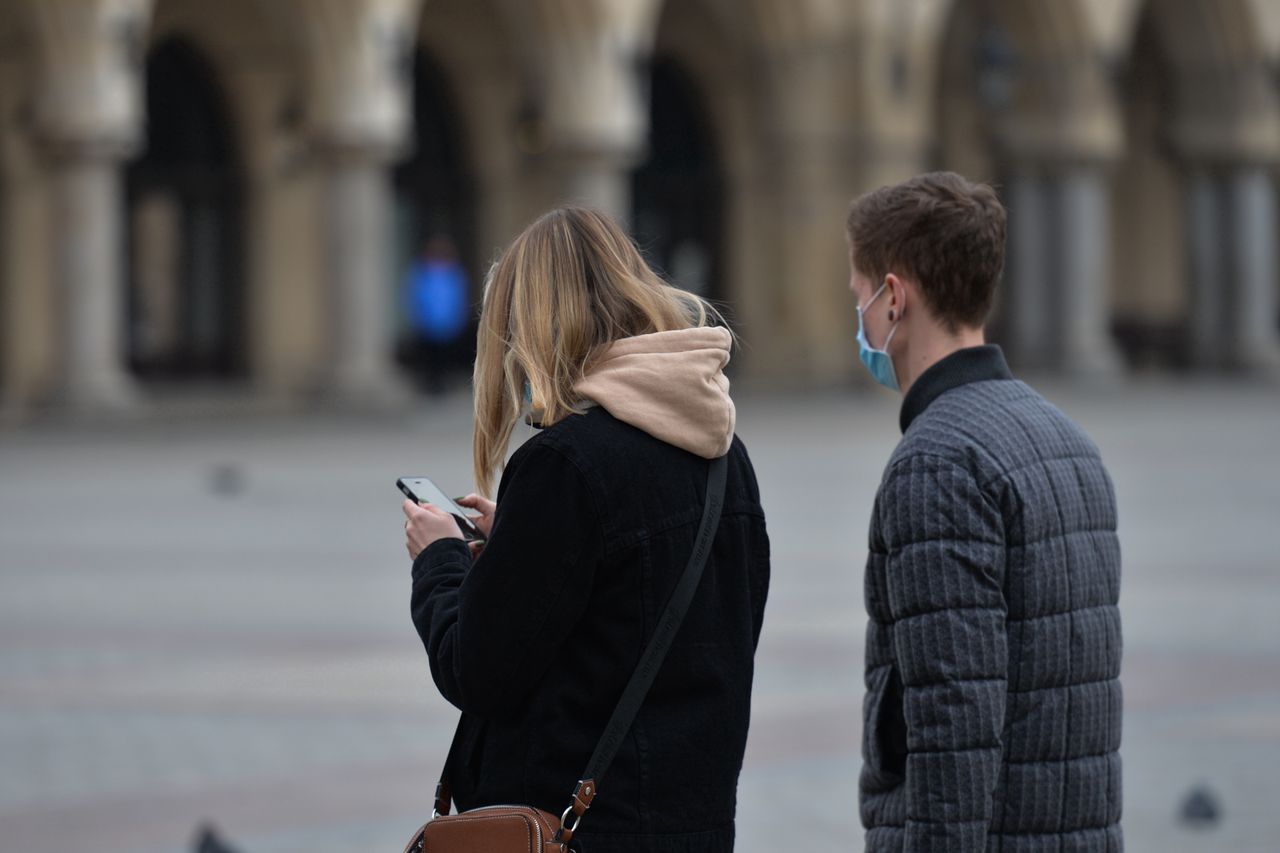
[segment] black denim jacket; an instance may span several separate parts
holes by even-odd
[[[595,407],[539,432],[513,455],[501,480],[494,528],[484,553],[473,562],[461,540],[440,540],[414,561],[411,610],[439,690],[465,714],[460,765],[453,779],[455,798],[463,809],[498,803],[528,803],[558,814],[564,807],[691,551],[704,503],[708,461],[660,441]],[[588,853],[635,851],[731,851],[736,787],[748,730],[754,653],[760,632],[769,578],[769,544],[754,471],[743,443],[733,439],[724,510],[700,587],[673,647],[592,808],[583,819],[580,838]]]

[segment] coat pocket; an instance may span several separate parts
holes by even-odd
[[[868,675],[866,696],[864,700],[864,716],[863,757],[868,779],[883,787],[895,787],[905,778],[906,748],[906,728],[903,705],[903,689],[901,680],[894,665],[884,665],[874,670]]]

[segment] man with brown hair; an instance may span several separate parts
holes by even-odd
[[[1121,831],[1119,550],[1114,490],[1095,446],[1077,425],[1010,373],[999,347],[985,344],[983,329],[1003,267],[1006,216],[994,190],[950,173],[934,173],[866,194],[853,202],[847,222],[861,359],[879,382],[904,393],[900,419],[903,437],[886,467],[873,510],[865,585],[868,614],[861,806],[867,851],[1122,851]]]

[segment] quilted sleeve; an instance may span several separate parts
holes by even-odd
[[[887,474],[877,519],[885,538],[887,591],[892,618],[893,656],[903,683],[903,709],[907,730],[907,816],[905,849],[913,851],[983,851],[992,815],[992,795],[1000,771],[1007,677],[1006,607],[1003,590],[1005,544],[1002,517],[967,469],[935,456],[919,455],[900,460]]]

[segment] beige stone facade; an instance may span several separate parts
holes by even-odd
[[[134,410],[171,385],[228,381],[248,395],[383,403],[404,397],[393,355],[399,330],[397,280],[427,230],[447,228],[468,268],[474,294],[492,256],[531,218],[561,200],[584,200],[624,217],[670,275],[723,301],[747,344],[737,363],[747,375],[832,383],[858,376],[842,227],[848,200],[865,189],[940,166],[996,183],[1011,210],[1009,266],[994,333],[1021,366],[1094,376],[1186,367],[1274,373],[1280,365],[1280,285],[1276,183],[1280,156],[1280,4],[1267,0],[7,0],[0,0],[0,405],[5,412]]]

